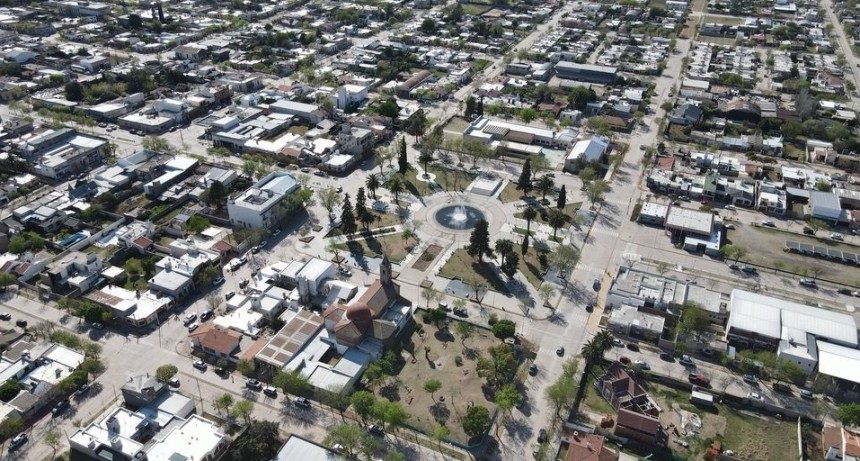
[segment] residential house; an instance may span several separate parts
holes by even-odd
[[[134,409],[146,407],[154,403],[167,393],[169,389],[167,383],[161,381],[156,378],[154,374],[147,373],[133,376],[120,388],[124,403],[129,407]]]
[[[614,432],[616,436],[633,439],[645,443],[659,445],[665,445],[668,435],[664,432],[659,420],[660,409],[656,405],[620,362],[614,362],[596,382],[595,386],[603,398],[607,400],[618,413]]]
[[[860,435],[856,432],[849,430],[842,426],[835,426],[825,425],[822,431],[822,437],[825,461],[860,461]]]
[[[700,122],[704,113],[699,106],[689,103],[685,103],[671,111],[669,118],[671,123],[685,126],[694,125]]]
[[[294,177],[287,173],[280,171],[275,171],[263,178],[244,192],[235,197],[230,197],[227,202],[227,209],[231,225],[237,228],[270,228],[278,224],[283,215],[279,205],[298,189],[298,184]]]
[[[188,335],[194,350],[201,352],[216,360],[223,359],[232,362],[238,362],[236,355],[238,351],[242,335],[234,330],[220,327],[211,323],[205,323],[196,330]]]

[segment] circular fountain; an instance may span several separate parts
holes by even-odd
[[[485,219],[484,213],[474,207],[466,205],[451,205],[440,208],[434,215],[435,220],[441,225],[449,229],[456,230],[466,230],[474,228],[478,221]]]

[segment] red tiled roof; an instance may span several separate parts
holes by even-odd
[[[153,244],[154,242],[151,240],[143,236],[142,236],[140,237],[139,237],[133,241],[134,245],[138,246],[142,248],[147,248]]]
[[[214,244],[213,247],[218,251],[222,253],[226,253],[232,250],[233,246],[226,242],[222,240],[220,240]]]
[[[241,338],[240,334],[231,330],[222,328],[210,323],[203,325],[194,332],[188,335],[192,338],[196,338],[201,347],[228,355],[232,353],[238,345]]]
[[[639,432],[647,434],[654,435],[659,432],[660,424],[658,419],[641,413],[637,413],[626,409],[621,409],[618,411],[617,422],[617,426],[622,426],[637,430]]]

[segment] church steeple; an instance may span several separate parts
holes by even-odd
[[[391,263],[387,255],[383,255],[383,259],[382,260],[379,268],[380,278],[380,282],[384,285],[388,285],[392,283],[392,270]]]

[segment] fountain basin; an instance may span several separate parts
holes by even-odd
[[[446,228],[454,230],[466,230],[474,228],[479,221],[485,219],[484,213],[474,207],[466,205],[451,205],[440,208],[435,214],[434,218],[439,224]]]

